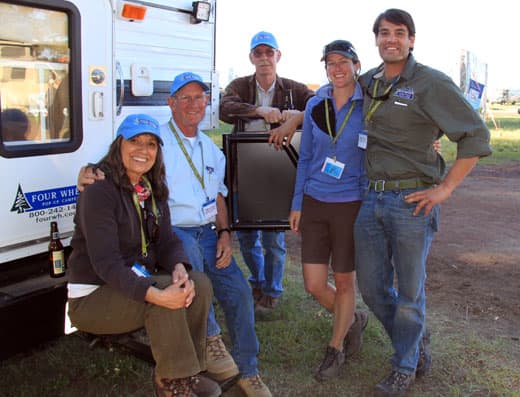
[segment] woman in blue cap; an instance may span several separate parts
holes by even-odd
[[[207,316],[212,296],[211,284],[204,274],[190,271],[180,240],[171,230],[169,209],[167,204],[168,190],[166,183],[158,121],[149,116],[137,114],[128,116],[118,128],[117,136],[98,166],[105,174],[105,179],[86,187],[78,198],[74,234],[71,241],[72,250],[68,265],[68,288],[69,316],[73,325],[80,330],[95,334],[121,334],[145,327],[156,364],[153,379],[156,396],[218,396],[221,392],[217,383],[199,375],[206,367],[205,356]]]

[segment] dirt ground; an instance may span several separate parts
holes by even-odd
[[[469,328],[489,338],[501,337],[512,340],[519,353],[520,351],[520,162],[497,166],[477,165],[450,198],[442,204],[440,229],[436,236],[430,252],[427,268],[427,312],[450,319],[450,323],[462,328]],[[299,239],[294,237],[294,233],[288,232],[287,237],[289,252],[295,263],[299,263]]]

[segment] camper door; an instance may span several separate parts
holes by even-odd
[[[81,165],[97,160],[106,150],[112,139],[113,124],[112,61],[112,10],[109,0],[84,0],[64,1],[60,0],[16,1],[0,1],[0,179],[3,183],[0,198],[0,216],[2,223],[0,230],[0,264],[47,250],[51,221],[57,221],[66,244],[72,232],[77,193],[76,186],[77,175]]]

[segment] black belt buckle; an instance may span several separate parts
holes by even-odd
[[[373,183],[374,187],[374,191],[377,192],[383,192],[385,189],[385,185],[386,181],[384,180],[375,180]]]

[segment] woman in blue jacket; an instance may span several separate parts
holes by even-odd
[[[364,168],[364,151],[366,147],[366,135],[363,131],[363,93],[357,80],[360,70],[360,62],[352,44],[344,40],[335,40],[324,47],[322,61],[325,61],[325,67],[329,83],[318,90],[317,95],[308,101],[305,112],[294,193],[289,219],[291,230],[302,234],[302,262],[305,289],[316,298],[323,307],[333,314],[333,332],[323,361],[316,371],[314,376],[321,381],[337,376],[346,358],[360,350],[362,339],[362,332],[367,323],[367,314],[355,311],[355,277],[353,227],[361,202],[363,189],[366,184]],[[329,262],[334,273],[334,286],[328,282]]]

